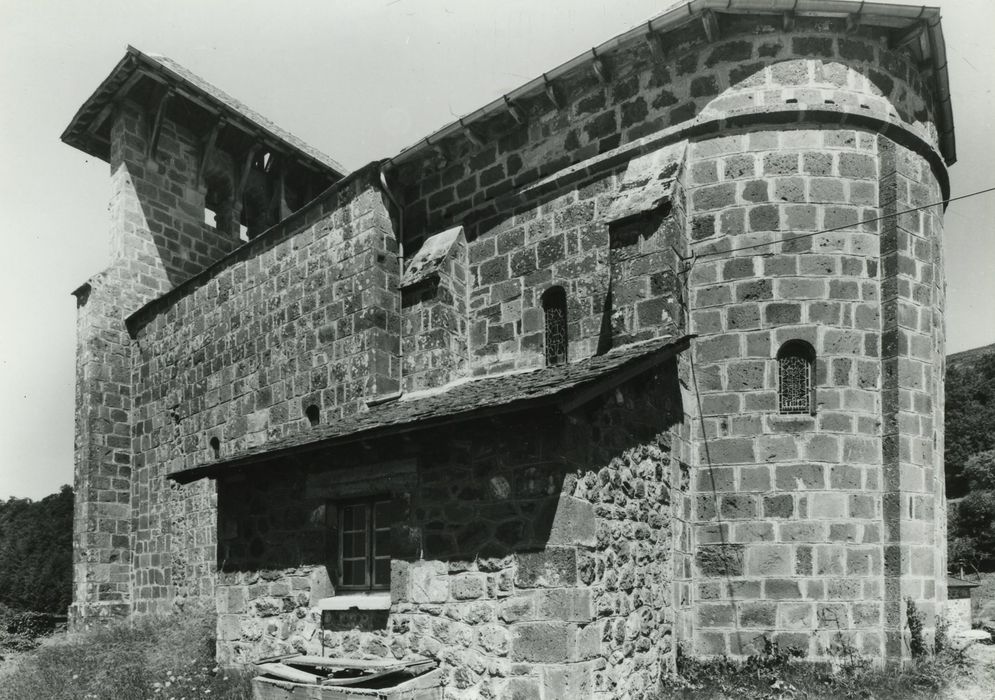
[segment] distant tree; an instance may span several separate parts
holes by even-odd
[[[948,559],[953,566],[958,562],[965,562],[980,570],[987,571],[995,570],[995,490],[975,490],[950,506],[948,520]]]
[[[73,489],[64,485],[59,493],[48,496],[37,502],[26,499],[12,498],[0,503],[0,603],[17,609],[62,614],[66,612],[71,599],[72,568]]]
[[[964,467],[962,475],[971,492],[981,490],[995,490],[995,450],[989,450],[971,455]],[[991,428],[995,431],[995,425]]]
[[[946,484],[948,497],[955,498],[965,495],[970,487],[962,472],[972,456],[980,452],[995,450],[995,349],[991,346],[973,351],[952,356],[948,364],[946,376],[945,459]]]

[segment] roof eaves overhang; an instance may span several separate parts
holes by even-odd
[[[488,405],[461,412],[377,427],[325,438],[319,437],[311,442],[244,455],[178,470],[168,474],[168,478],[179,483],[187,483],[204,478],[215,478],[236,472],[244,467],[348,444],[379,439],[486,418],[545,408],[554,410],[561,414],[568,415],[603,394],[674,357],[689,348],[694,335],[687,335],[676,339],[657,350],[631,360],[615,370],[579,385],[572,386],[567,390]]]
[[[125,55],[78,110],[60,137],[64,143],[102,160],[109,161],[108,145],[96,137],[96,132],[110,115],[115,105],[143,76],[168,85],[176,94],[209,112],[225,118],[226,123],[271,146],[282,152],[290,154],[318,171],[327,173],[338,180],[350,171],[336,161],[248,109],[222,91],[169,60],[146,54],[132,46],[128,46]]]
[[[545,73],[470,113],[444,126],[386,161],[388,166],[397,166],[415,159],[432,148],[442,139],[463,131],[479,120],[506,110],[520,98],[530,97],[546,89],[550,82],[619,49],[647,39],[649,35],[677,29],[689,23],[701,21],[708,13],[766,15],[782,15],[786,13],[802,16],[835,17],[839,18],[857,16],[862,23],[883,26],[893,29],[906,29],[925,20],[932,50],[931,63],[936,74],[935,95],[940,112],[938,116],[941,152],[946,163],[951,166],[956,160],[956,152],[946,59],[939,8],[921,5],[904,5],[876,2],[856,2],[852,0],[691,0],[675,6],[647,22],[614,37]]]

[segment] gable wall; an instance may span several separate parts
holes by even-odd
[[[131,358],[134,405],[132,448],[134,453],[136,598],[140,611],[156,611],[179,596],[210,597],[214,571],[215,513],[212,481],[180,486],[165,479],[170,471],[216,459],[210,440],[217,439],[220,457],[311,428],[304,412],[309,405],[317,405],[324,419],[357,409],[365,399],[397,390],[399,302],[397,295],[396,244],[380,192],[359,175],[346,186],[330,193],[325,200],[267,237],[253,242],[212,276],[198,281],[171,304],[136,329]]]

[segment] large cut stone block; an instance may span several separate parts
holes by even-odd
[[[541,551],[516,554],[517,564],[515,584],[520,587],[527,588],[548,588],[577,585],[577,570],[576,551],[573,547],[550,546]]]
[[[526,622],[515,624],[512,628],[513,640],[512,638],[511,658],[515,661],[527,661],[545,663],[561,663],[569,661],[573,651],[576,627],[563,622],[547,621],[549,622]]]
[[[791,545],[761,545],[757,544],[747,547],[746,554],[746,575],[751,576],[780,576],[793,574],[793,554]]]
[[[594,546],[596,542],[596,522],[593,504],[571,496],[560,496],[547,542],[552,545],[573,545]]]
[[[542,619],[558,620],[570,622],[590,622],[593,618],[593,608],[591,590],[577,588],[575,589],[554,589],[540,592],[538,596],[538,617]]]
[[[407,600],[413,603],[443,603],[449,598],[449,584],[447,577],[446,565],[442,562],[418,562],[410,567],[408,572],[409,588]]]

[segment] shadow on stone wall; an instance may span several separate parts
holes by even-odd
[[[455,426],[301,454],[271,461],[218,481],[218,569],[222,572],[264,571],[323,565],[335,581],[335,544],[329,540],[335,527],[328,516],[336,501],[385,496],[392,500],[395,521],[391,534],[392,559],[462,561],[543,550],[549,546],[594,545],[596,516],[589,499],[575,498],[576,485],[589,476],[607,478],[606,467],[637,445],[656,444],[683,415],[675,362],[669,362],[650,381],[645,377],[606,393],[567,416],[550,409],[463,423]],[[607,492],[629,488],[616,477],[598,488]]]

